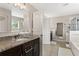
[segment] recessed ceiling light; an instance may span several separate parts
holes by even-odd
[[[68,3],[64,3],[63,6],[68,6],[70,4]]]

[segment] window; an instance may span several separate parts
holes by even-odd
[[[24,19],[22,18],[13,16],[12,19],[11,25],[12,29],[12,32],[23,31],[23,25]]]

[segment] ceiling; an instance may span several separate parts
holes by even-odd
[[[55,17],[67,15],[78,14],[79,14],[79,4],[75,3],[77,4],[73,3],[30,3],[29,7],[30,5],[30,8],[27,8],[24,10],[19,9],[15,7],[13,3],[0,3],[0,7],[8,9],[12,11],[12,14],[17,16],[18,15],[21,17],[23,17],[23,14],[26,12],[31,12],[36,10],[37,9],[40,11],[44,12],[45,16],[50,17]]]
[[[55,17],[67,15],[78,14],[79,14],[79,4],[75,3],[77,4],[73,3],[31,3],[31,5],[32,5],[39,10],[44,12],[47,17]]]

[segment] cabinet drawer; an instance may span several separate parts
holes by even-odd
[[[32,44],[33,46],[32,41],[29,42],[25,43],[24,43],[22,47],[22,55],[25,56],[32,56],[33,54],[33,48]]]

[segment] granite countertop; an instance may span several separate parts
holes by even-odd
[[[27,32],[0,32],[0,37],[6,37],[11,36],[15,36],[19,34],[19,35],[22,34],[31,34]]]
[[[0,40],[0,52],[4,51],[13,47],[17,46],[26,42],[28,42],[37,38],[41,36],[35,35],[32,36],[28,38],[24,38],[16,39],[10,39]]]
[[[14,36],[18,35],[18,33],[12,32],[7,32],[9,33],[5,32],[0,32],[0,37],[5,37],[10,36]]]

